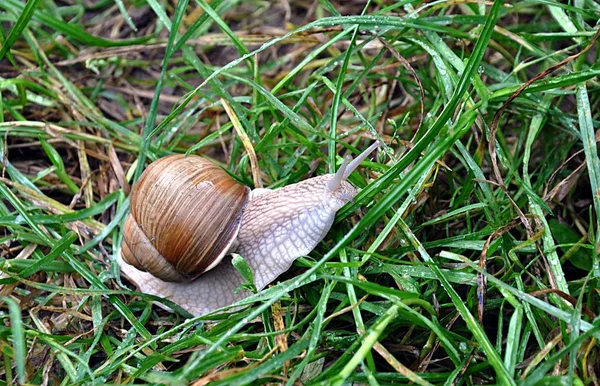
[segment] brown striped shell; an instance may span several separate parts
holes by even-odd
[[[126,219],[122,249],[124,261],[165,281],[183,282],[192,280],[217,265],[234,244],[240,227],[242,212],[248,200],[249,188],[238,183],[219,167],[210,161],[198,156],[186,156],[180,154],[163,157],[149,165],[133,188],[131,195],[131,212]]]

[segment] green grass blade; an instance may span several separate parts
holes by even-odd
[[[67,23],[56,18],[44,11],[36,10],[31,17],[31,19],[44,25],[54,29],[78,41],[91,46],[102,47],[109,47],[128,46],[134,44],[141,44],[150,40],[150,37],[144,37],[128,40],[111,40],[98,37],[89,34],[77,25]],[[17,0],[3,0],[0,4],[0,8],[11,11],[22,16],[25,10],[25,6]]]
[[[0,60],[2,60],[16,41],[20,36],[23,31],[29,23],[32,17],[35,10],[40,2],[40,0],[28,0],[18,18],[16,22],[5,41],[4,41],[0,50]]]
[[[328,146],[329,173],[335,173],[337,155],[336,152],[336,139],[338,111],[343,92],[342,93],[342,88],[345,82],[345,78],[349,62],[355,43],[358,32],[358,26],[355,26],[353,30],[347,50],[340,68],[335,87],[333,101],[332,99],[330,127]]]
[[[137,168],[135,172],[134,181],[138,179],[145,167],[145,162],[147,155],[148,148],[150,144],[151,136],[155,123],[158,111],[158,106],[163,85],[170,57],[173,53],[172,48],[175,42],[178,30],[189,0],[178,0],[172,25],[169,21],[163,21],[170,32],[167,44],[165,57],[163,59],[160,75],[158,79],[155,91],[149,110],[142,133],[142,137],[139,154],[137,162]],[[157,14],[162,14],[162,7],[154,0],[149,2]]]
[[[581,83],[576,90],[578,118],[581,136],[591,187],[593,193],[593,205],[596,216],[596,251],[600,253],[600,197],[597,192],[600,192],[600,159],[598,155],[595,136],[594,124],[592,118],[592,114],[586,86]],[[600,272],[599,264],[596,260],[596,273]]]
[[[24,330],[19,306],[14,299],[3,297],[0,300],[4,302],[8,305],[10,322],[14,352],[14,362],[16,366],[18,380],[20,384],[25,384],[27,379],[26,364],[26,359],[27,349]]]

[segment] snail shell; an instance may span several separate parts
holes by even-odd
[[[238,183],[219,167],[210,161],[198,156],[186,156],[178,154],[162,158],[152,163],[144,172],[134,187],[131,194],[131,212],[126,220],[122,250],[124,260],[138,269],[150,273],[154,276],[168,282],[185,282],[193,280],[203,273],[215,267],[233,247],[240,227],[243,210],[248,201],[250,189]]]

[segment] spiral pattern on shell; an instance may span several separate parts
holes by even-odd
[[[126,220],[122,248],[124,260],[142,271],[146,271],[165,281],[183,282],[192,280],[218,264],[235,242],[240,227],[242,212],[248,200],[249,188],[238,183],[214,163],[199,156],[186,156],[178,154],[162,158],[149,165],[133,188],[131,195],[131,212]]]

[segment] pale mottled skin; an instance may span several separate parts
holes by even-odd
[[[245,258],[253,271],[256,287],[261,290],[287,270],[297,258],[309,254],[325,236],[333,224],[336,212],[356,195],[356,189],[346,181],[342,181],[339,187],[333,191],[328,190],[328,183],[334,174],[330,174],[310,179],[275,190],[262,189],[253,193],[242,217],[242,223],[235,251]],[[231,259],[227,257],[217,266],[191,283],[181,283],[165,282],[124,262],[120,256],[118,261],[123,273],[139,286],[139,291],[167,298],[194,315],[202,315],[229,305],[248,296],[248,292],[233,293],[243,281],[231,263]]]
[[[247,292],[234,293],[234,291],[243,281],[231,263],[231,258],[228,256],[223,259],[220,264],[194,281],[187,283],[166,282],[159,279],[146,272],[141,271],[126,263],[119,254],[118,261],[122,273],[137,285],[141,292],[166,298],[177,304],[195,316],[199,316],[220,308],[234,303],[251,294]]]

